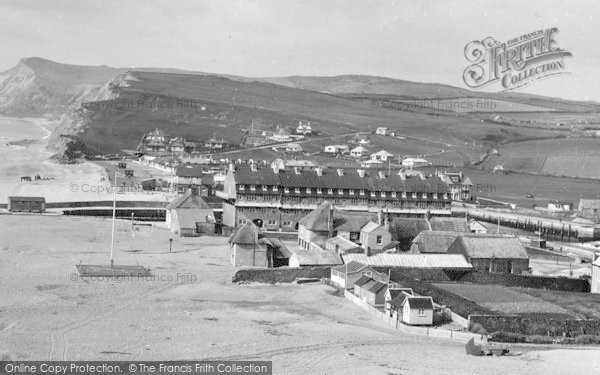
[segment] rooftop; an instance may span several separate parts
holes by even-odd
[[[349,262],[354,261],[371,266],[378,267],[407,268],[427,268],[431,269],[435,268],[450,269],[471,269],[472,267],[462,254],[416,254],[394,253],[383,253],[370,256],[358,254],[342,254],[343,262]]]
[[[523,246],[518,238],[514,237],[510,237],[474,236],[471,235],[465,236],[460,235],[452,246],[453,247],[458,243],[465,255],[471,258],[514,258],[527,259],[529,258]]]

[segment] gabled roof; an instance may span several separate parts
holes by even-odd
[[[413,295],[413,290],[410,288],[389,288],[388,291],[392,300],[399,295],[403,295],[401,294],[406,293],[412,295]]]
[[[389,303],[392,307],[396,308],[400,308],[403,306],[404,302],[409,296],[403,293],[400,293],[394,297]]]
[[[241,227],[235,232],[231,235],[228,241],[231,244],[236,244],[247,245],[258,244],[258,229],[255,224],[250,221]]]
[[[468,224],[465,218],[455,217],[432,217],[430,220],[431,230],[442,231],[467,232],[469,232]]]
[[[393,156],[395,155],[385,150],[381,150],[377,152],[372,154],[372,155],[383,156]]]
[[[351,152],[364,152],[368,151],[368,149],[361,145],[359,146],[352,149],[351,148]]]
[[[467,236],[459,236],[455,241],[452,247],[459,245],[463,253],[470,258],[496,258],[503,259],[510,258],[527,259],[529,258],[523,246],[518,238],[514,237],[505,237],[477,236],[469,235]]]
[[[194,164],[186,164],[176,168],[175,174],[179,177],[202,177],[207,175],[203,173],[204,169],[202,166]]]
[[[449,231],[423,231],[413,239],[411,249],[412,251],[415,247],[419,253],[446,253],[448,249],[454,242],[460,233]]]
[[[206,209],[210,209],[209,206],[199,194],[193,194],[191,190],[187,190],[186,192],[169,203],[166,208],[167,210],[182,208]]]
[[[375,222],[371,221],[369,222],[361,228],[361,232],[368,233],[370,233],[379,228],[383,226]]]
[[[339,272],[341,272],[350,274],[353,273],[362,272],[362,271],[369,266],[367,266],[358,262],[354,261],[350,261],[350,262],[343,265],[337,266],[331,269],[338,271]]]
[[[324,201],[315,209],[305,216],[299,221],[299,225],[303,225],[307,229],[313,231],[329,231],[329,211],[333,209],[332,204],[328,201]]]
[[[600,257],[597,258],[599,259],[596,259],[593,263],[594,266],[596,266],[600,267]]]
[[[369,288],[369,292],[376,293],[378,293],[387,288],[387,284],[377,281],[376,281],[374,285]]]
[[[353,284],[356,286],[357,286],[361,287],[366,284],[373,279],[369,276],[363,275]]]
[[[433,303],[431,297],[427,297],[421,296],[417,297],[413,296],[411,297],[407,297],[405,301],[409,305],[411,309],[433,309]]]

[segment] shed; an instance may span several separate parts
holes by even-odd
[[[8,196],[8,202],[7,209],[12,212],[37,212],[41,213],[45,211],[45,206],[46,202],[44,197],[20,196]]]

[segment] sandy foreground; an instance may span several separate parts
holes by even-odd
[[[130,221],[117,221],[115,264],[139,264],[151,268],[154,278],[130,280],[81,280],[75,272],[74,265],[109,263],[111,219],[57,216],[23,215],[0,215],[0,255],[2,259],[2,273],[0,287],[0,357],[5,359],[70,360],[91,360],[260,359],[273,361],[275,374],[570,374],[600,373],[600,350],[596,348],[511,346],[511,350],[525,352],[519,357],[472,357],[465,354],[464,344],[454,341],[413,335],[391,329],[346,299],[329,294],[330,288],[323,285],[293,285],[233,284],[230,279],[235,270],[229,264],[228,246],[224,237],[174,238],[173,252],[169,253],[170,231],[160,227],[138,226],[132,231]]]

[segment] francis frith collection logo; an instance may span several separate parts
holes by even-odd
[[[564,59],[573,55],[569,51],[559,48],[555,39],[558,29],[553,27],[545,30],[538,30],[512,39],[503,43],[496,41],[492,36],[479,41],[473,41],[467,44],[464,51],[465,58],[471,63],[464,71],[463,79],[467,86],[474,88],[495,84],[500,86],[501,91],[511,90],[521,87],[541,78],[568,73],[566,69]]]

